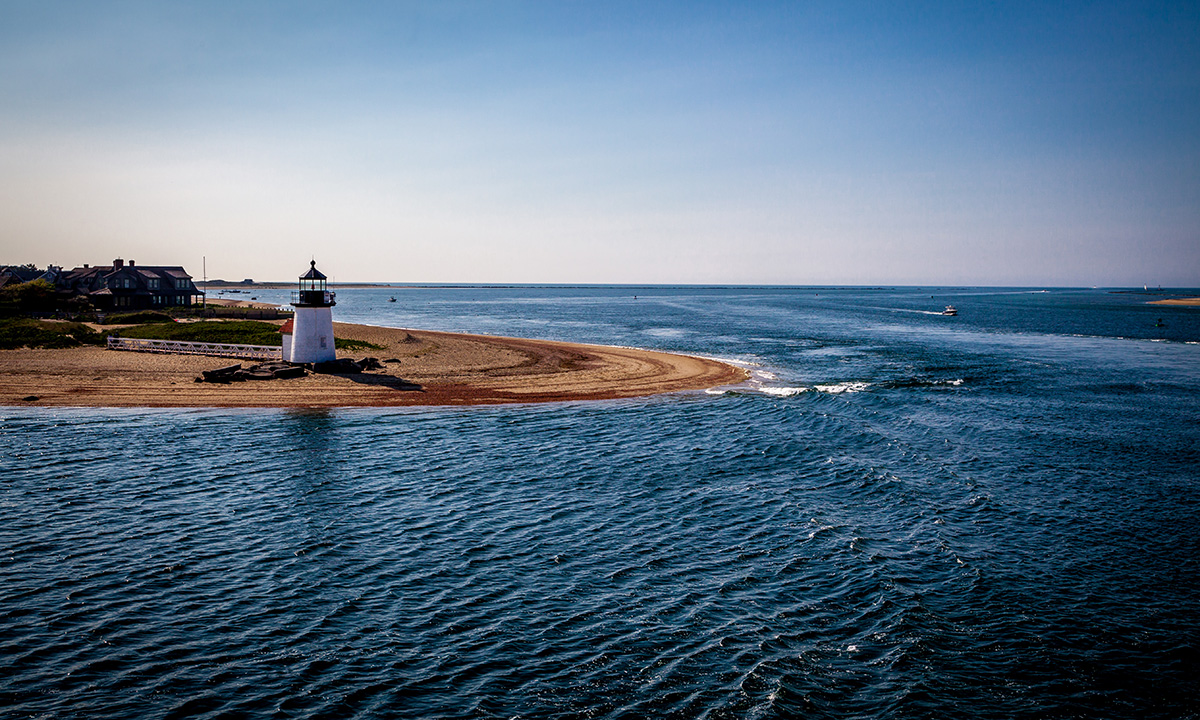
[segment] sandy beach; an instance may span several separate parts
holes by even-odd
[[[1151,301],[1147,304],[1178,306],[1200,306],[1200,298],[1180,298],[1178,299],[1167,299]]]
[[[194,382],[200,373],[239,361],[219,357],[138,353],[87,347],[63,350],[25,349],[0,351],[0,404],[14,406],[205,407],[299,407],[471,405],[613,399],[709,388],[743,382],[746,371],[714,360],[643,350],[522,339],[385,328],[335,322],[336,336],[373,343],[384,349],[337,353],[340,357],[361,358],[369,356],[386,361],[383,370],[349,375],[316,375],[292,379],[219,384]]]

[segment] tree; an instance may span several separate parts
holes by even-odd
[[[8,302],[14,303],[23,311],[36,311],[53,310],[56,301],[54,284],[42,279],[38,279],[33,281],[7,286],[0,292],[0,298]]]

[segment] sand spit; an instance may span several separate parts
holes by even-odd
[[[342,375],[311,375],[294,379],[216,384],[194,382],[201,372],[234,363],[226,358],[122,352],[90,347],[63,350],[25,349],[0,351],[0,405],[19,406],[170,407],[346,407],[501,404],[626,398],[736,384],[746,379],[746,371],[717,361],[652,351],[513,338],[470,335],[335,323],[336,336],[378,344],[384,349],[338,353],[340,357],[376,357],[387,361],[381,371]]]
[[[1181,298],[1177,299],[1166,299],[1151,301],[1147,304],[1175,306],[1200,306],[1200,298]]]

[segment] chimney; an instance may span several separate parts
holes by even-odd
[[[89,264],[85,264],[87,263],[83,264],[83,268],[85,269],[89,269]]]
[[[124,263],[123,259],[118,258],[113,261],[113,269],[119,269],[123,267]]]
[[[136,262],[131,259],[128,264],[129,264],[130,267],[134,267]]]

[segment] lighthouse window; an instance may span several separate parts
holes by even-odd
[[[322,349],[326,348],[326,337],[324,336],[320,336],[320,346]]]

